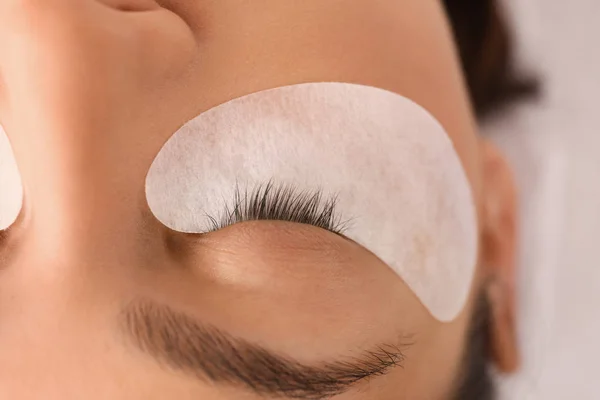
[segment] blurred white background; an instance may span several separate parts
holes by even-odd
[[[505,0],[508,15],[516,31],[518,58],[523,69],[538,73],[544,80],[544,97],[536,103],[517,106],[490,122],[484,129],[506,152],[514,167],[521,192],[522,231],[520,265],[520,311],[519,320],[524,357],[522,373],[515,377],[502,379],[502,400],[562,400],[566,399],[593,400],[600,399],[600,285],[600,100],[600,0]]]

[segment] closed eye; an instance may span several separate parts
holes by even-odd
[[[337,202],[337,196],[326,197],[321,190],[309,191],[297,190],[293,185],[277,185],[272,182],[258,186],[251,190],[247,189],[242,189],[237,185],[232,204],[225,204],[223,213],[219,216],[208,216],[212,226],[211,232],[242,222],[266,220],[308,224],[342,236],[348,222],[341,219],[336,210]]]

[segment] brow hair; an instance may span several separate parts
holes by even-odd
[[[124,310],[122,322],[127,334],[136,347],[162,364],[174,369],[190,374],[204,381],[228,385],[252,391],[257,394],[296,399],[320,400],[344,393],[367,379],[387,374],[392,368],[403,365],[405,357],[401,349],[411,345],[411,342],[398,345],[382,345],[359,356],[313,366],[305,365],[285,355],[280,355],[265,348],[233,336],[217,328],[203,324],[188,315],[173,310],[166,306],[146,301],[133,303]]]

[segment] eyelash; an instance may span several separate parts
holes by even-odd
[[[300,191],[290,185],[278,185],[271,182],[259,186],[250,191],[247,189],[243,190],[236,186],[233,205],[225,204],[225,210],[219,218],[208,216],[214,231],[239,223],[249,221],[271,220],[307,224],[341,235],[346,228],[346,224],[336,212],[337,196],[326,198],[321,190],[313,191]]]

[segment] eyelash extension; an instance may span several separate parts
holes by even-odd
[[[321,190],[313,191],[299,191],[291,185],[278,185],[270,182],[265,185],[260,185],[251,191],[247,190],[242,190],[237,185],[235,192],[232,206],[226,203],[224,213],[218,218],[207,216],[212,223],[212,232],[234,224],[249,221],[271,220],[307,224],[341,235],[346,228],[347,223],[342,220],[336,211],[337,201],[337,196],[326,198]]]

